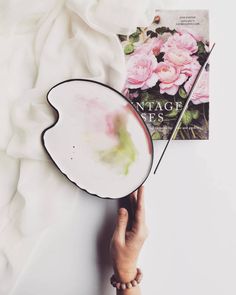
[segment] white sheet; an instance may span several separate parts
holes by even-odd
[[[22,274],[34,256],[39,260],[40,254],[34,249],[40,248],[40,242],[48,235],[53,245],[53,236],[57,235],[56,241],[60,242],[60,229],[66,226],[72,240],[78,226],[86,228],[79,217],[85,207],[92,213],[87,218],[93,218],[93,212],[100,209],[101,215],[108,209],[112,213],[117,203],[107,203],[107,201],[93,200],[80,191],[62,176],[47,157],[41,143],[41,132],[54,121],[54,113],[46,102],[46,94],[50,87],[63,80],[73,78],[89,78],[106,83],[121,91],[125,77],[125,69],[124,56],[116,34],[132,32],[137,25],[142,26],[148,24],[152,18],[156,1],[106,0],[42,0],[38,1],[26,0],[1,0],[0,5],[0,117],[1,121],[0,146],[0,294],[33,294],[77,294],[79,279],[76,284],[76,268],[72,268],[73,254],[77,249],[54,245],[54,249],[61,249],[59,261],[52,260],[50,264],[56,267],[64,266],[68,262],[67,280],[61,280],[63,273],[55,281],[44,285],[40,280],[47,281],[47,272],[43,268],[39,277],[31,279],[32,285],[24,285]],[[95,233],[90,228],[82,239],[84,243],[78,243],[77,247],[82,247],[89,243],[95,243]],[[99,291],[94,286],[91,293],[83,291],[78,294],[94,294]],[[53,249],[48,245],[44,250]],[[78,224],[74,229],[71,224]],[[95,218],[94,224],[100,221]],[[65,248],[68,252],[64,253]]]

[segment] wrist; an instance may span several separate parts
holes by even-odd
[[[136,265],[134,265],[127,268],[118,268],[114,267],[114,273],[117,280],[124,283],[132,281],[136,276],[137,274],[137,269]]]

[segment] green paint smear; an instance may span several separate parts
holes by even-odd
[[[121,166],[123,171],[124,175],[127,175],[129,171],[130,166],[136,159],[137,152],[136,151],[134,144],[128,131],[127,131],[125,118],[121,115],[117,115],[114,119],[115,120],[114,124],[116,133],[119,139],[119,143],[114,147],[109,150],[100,152],[100,154],[101,160],[112,165],[119,166]]]

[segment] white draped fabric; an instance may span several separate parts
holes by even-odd
[[[126,73],[123,52],[116,35],[119,33],[126,34],[133,31],[135,27],[147,25],[153,18],[156,1],[130,0],[20,0],[0,0],[0,7],[0,155],[0,294],[41,295],[105,294],[107,279],[103,278],[103,270],[99,268],[101,262],[94,253],[101,243],[96,228],[112,232],[112,224],[106,224],[107,217],[114,215],[117,203],[96,199],[82,192],[61,175],[48,158],[41,144],[41,132],[54,121],[54,113],[46,101],[46,94],[50,87],[63,80],[74,78],[89,78],[106,83],[120,91],[123,86]],[[93,277],[94,272],[100,272],[100,281],[93,281],[89,287],[82,284],[83,278],[77,278],[77,268],[84,268],[85,274]],[[109,269],[107,248],[97,255]],[[38,267],[30,275],[30,285],[24,277],[28,265],[34,270],[34,260]],[[94,267],[86,265],[88,255],[94,257]],[[81,249],[89,244],[95,247],[83,250],[86,255],[81,255]],[[56,268],[56,274],[47,282],[48,273],[54,273]],[[90,226],[86,227],[86,219],[90,219]],[[47,269],[44,269],[44,261],[47,261]],[[80,233],[77,237],[78,228]]]

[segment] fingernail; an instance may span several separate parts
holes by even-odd
[[[123,216],[125,216],[127,213],[126,209],[122,208],[119,209],[119,214]]]

